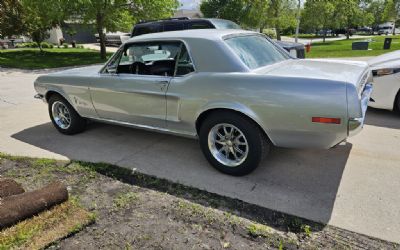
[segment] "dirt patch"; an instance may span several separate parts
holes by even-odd
[[[20,184],[11,179],[6,179],[0,178],[0,199],[9,196],[24,193],[25,191]]]
[[[92,249],[96,248],[105,249],[187,249],[191,248],[198,249],[310,249],[328,248],[343,249],[348,248],[361,249],[372,248],[395,249],[397,245],[332,227],[326,226],[296,217],[274,211],[236,200],[138,173],[133,173],[129,170],[105,164],[96,164],[81,162],[61,162],[49,160],[24,159],[12,158],[3,156],[0,162],[0,174],[13,178],[22,183],[27,192],[55,180],[61,180],[67,184],[70,193],[82,206],[96,214],[96,222],[74,235],[56,243],[50,248],[61,249]]]

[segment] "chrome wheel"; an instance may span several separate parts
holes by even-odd
[[[63,103],[59,101],[55,101],[52,105],[52,114],[54,121],[57,125],[59,127],[62,129],[67,129],[70,127],[71,123],[71,116],[69,111],[66,105]]]
[[[240,165],[246,160],[249,150],[249,146],[246,138],[242,131],[233,125],[225,123],[215,125],[209,132],[208,137],[208,146],[211,153],[216,160],[222,164],[229,167],[235,167]]]

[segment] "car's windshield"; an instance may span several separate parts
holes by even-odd
[[[216,29],[241,29],[241,27],[237,24],[233,22],[228,20],[218,19],[211,19],[210,21],[212,22]]]
[[[241,60],[245,64],[251,69],[254,69],[268,65],[282,61],[290,58],[290,56],[280,50],[265,37],[260,35],[248,35],[242,36],[231,37],[224,40],[228,45]]]

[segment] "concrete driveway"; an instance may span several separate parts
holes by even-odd
[[[86,132],[75,136],[65,136],[56,132],[49,120],[46,106],[40,101],[33,99],[34,92],[32,84],[38,73],[2,69],[0,73],[0,151],[11,154],[62,159],[74,159],[115,164],[174,181],[276,210],[318,221],[360,233],[390,241],[400,243],[400,117],[386,111],[369,110],[366,128],[345,146],[339,146],[330,150],[301,150],[276,148],[254,173],[244,177],[231,177],[215,171],[205,160],[196,141],[187,139],[127,128],[95,123],[91,124]]]

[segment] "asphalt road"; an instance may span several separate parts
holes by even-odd
[[[270,155],[253,174],[240,178],[228,176],[215,171],[204,159],[195,140],[176,137],[127,128],[95,123],[91,124],[86,132],[73,136],[60,135],[52,126],[49,120],[46,107],[41,101],[33,99],[34,92],[32,84],[38,73],[0,69],[0,152],[5,152],[9,154],[62,159],[74,159],[98,162],[106,162],[137,170],[146,173],[259,205],[379,238],[400,243],[400,117],[386,111],[368,110],[366,126],[360,134],[350,139],[348,144],[328,150],[302,150],[275,148]]]

